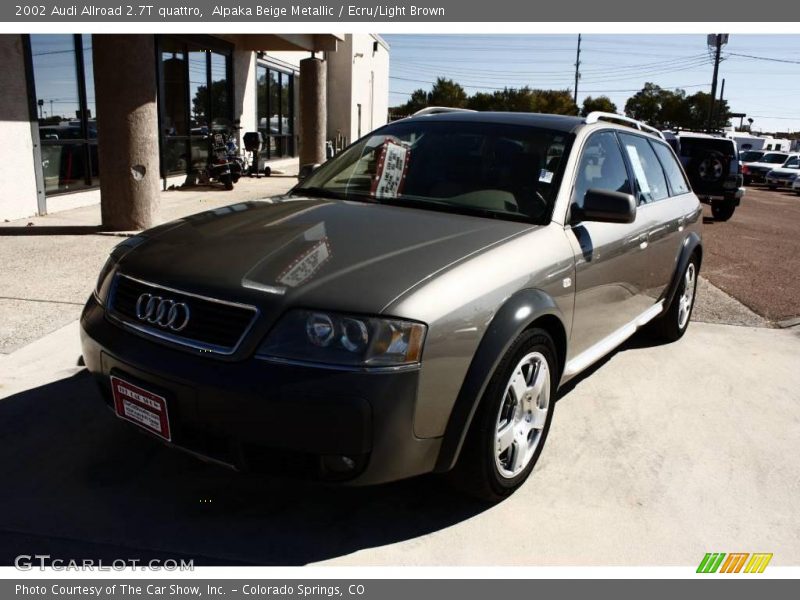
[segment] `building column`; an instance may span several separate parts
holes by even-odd
[[[299,96],[300,112],[300,165],[323,163],[326,159],[325,147],[327,123],[326,61],[316,58],[308,58],[300,61],[300,92]]]
[[[109,230],[136,230],[151,227],[159,222],[159,153],[156,70],[154,65],[156,53],[154,35],[116,34],[102,35],[94,34],[93,39],[93,56],[95,89],[97,112],[102,225]]]
[[[44,211],[43,183],[36,178],[41,179],[41,160],[37,126],[31,121],[25,64],[22,35],[0,35],[0,79],[3,83],[3,90],[0,94],[0,125],[5,143],[0,146],[0,180],[2,187],[0,198],[0,220],[24,218]]]

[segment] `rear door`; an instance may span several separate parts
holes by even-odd
[[[676,264],[682,241],[682,234],[689,212],[698,205],[671,149],[664,143],[649,137],[635,134],[619,133],[620,139],[634,175],[639,216],[645,229],[646,248],[644,293],[653,303],[660,298],[671,280]]]

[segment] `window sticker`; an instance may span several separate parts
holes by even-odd
[[[378,198],[395,198],[401,194],[404,182],[407,174],[410,157],[410,148],[394,140],[386,139],[383,144],[375,175],[373,179],[371,193]]]
[[[546,169],[541,169],[539,176],[539,181],[545,183],[551,183],[553,178],[554,173]]]
[[[627,152],[642,194],[651,194],[650,189],[640,157],[635,146],[626,144],[625,147]]]

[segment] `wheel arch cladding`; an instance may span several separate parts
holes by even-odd
[[[693,255],[697,255],[698,259],[698,274],[702,261],[702,243],[699,235],[693,231],[688,235],[684,241],[677,261],[676,268],[669,286],[667,288],[663,297],[665,310],[669,307],[680,285],[683,273],[687,266],[690,259]]]
[[[540,289],[525,289],[517,292],[508,299],[496,313],[479,344],[463,382],[448,421],[438,458],[435,471],[442,472],[452,469],[456,462],[484,391],[502,358],[515,339],[524,331],[532,327],[540,327],[550,334],[555,344],[559,362],[559,370],[563,369],[566,352],[567,335],[561,313],[552,297]]]

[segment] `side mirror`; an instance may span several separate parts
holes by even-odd
[[[636,199],[630,194],[606,190],[590,189],[585,194],[582,208],[573,204],[571,211],[571,223],[575,224],[584,221],[615,223],[633,223],[636,216]]]
[[[299,170],[298,177],[298,181],[301,182],[308,178],[315,170],[321,166],[319,163],[314,163],[312,164],[306,164],[301,166]]]

